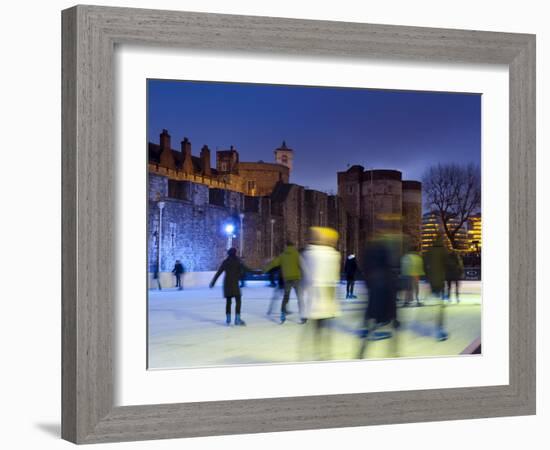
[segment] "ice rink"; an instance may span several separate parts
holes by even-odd
[[[252,281],[242,288],[242,317],[247,326],[225,326],[225,301],[222,297],[220,283],[212,289],[206,288],[149,290],[148,320],[149,328],[148,357],[150,369],[229,365],[286,363],[319,359],[311,323],[300,325],[296,298],[292,292],[288,310],[293,311],[284,324],[279,323],[280,299],[275,304],[275,312],[269,316],[265,315],[272,295],[282,296],[281,292],[275,290],[262,281]],[[449,334],[448,340],[439,342],[435,338],[435,314],[437,310],[436,302],[430,298],[426,283],[421,283],[421,300],[425,306],[398,307],[398,317],[401,327],[395,338],[368,342],[367,358],[457,356],[481,334],[481,282],[467,281],[462,282],[460,304],[456,303],[453,290],[452,302],[445,305],[446,327]],[[345,360],[355,358],[359,347],[359,334],[366,305],[366,292],[363,283],[357,283],[355,292],[358,298],[353,300],[345,300],[345,284],[338,285],[338,296],[341,306],[341,315],[333,321],[330,336],[330,345],[324,345],[326,359]]]

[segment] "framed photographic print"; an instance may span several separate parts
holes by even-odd
[[[247,433],[528,414],[535,413],[535,37],[530,35],[87,6],[63,10],[63,438],[78,443],[86,443]]]
[[[346,360],[365,357],[370,341],[369,357],[451,356],[460,354],[474,342],[481,343],[481,94],[404,91],[149,79],[147,83],[148,149],[148,303],[148,368],[153,369],[219,365],[297,362],[303,360]],[[181,137],[179,150],[175,150],[170,131],[183,127],[198,134]],[[193,154],[195,138],[218,140],[214,145],[201,145],[200,156]],[[284,130],[293,147],[283,138],[272,150],[260,152]],[[223,271],[225,275],[222,292],[211,289]],[[380,297],[366,285],[376,285],[380,276]],[[381,169],[364,169],[365,159]],[[239,145],[215,145],[238,138]],[[239,332],[227,328],[249,326]]]

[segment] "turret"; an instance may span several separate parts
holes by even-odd
[[[283,165],[289,168],[289,170],[292,170],[294,153],[292,149],[287,147],[286,143],[287,142],[283,141],[281,147],[277,148],[274,152],[275,156],[275,162],[279,164]]]

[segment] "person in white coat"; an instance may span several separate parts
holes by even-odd
[[[324,227],[310,227],[310,242],[302,254],[302,264],[304,276],[305,300],[305,316],[311,329],[313,329],[315,355],[321,359],[329,359],[331,350],[331,323],[334,318],[340,315],[340,306],[336,294],[336,288],[340,280],[341,255],[336,249],[339,234],[336,230]]]

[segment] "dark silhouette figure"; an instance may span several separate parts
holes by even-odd
[[[464,268],[462,260],[459,254],[455,251],[451,251],[448,255],[446,262],[446,275],[447,291],[446,296],[449,302],[451,301],[451,290],[453,282],[455,286],[455,290],[456,300],[458,304],[460,300],[459,295],[459,291],[460,281],[464,274]]]
[[[438,307],[439,311],[436,315],[436,336],[437,340],[447,340],[448,334],[444,328],[444,321],[445,315],[444,310],[445,306],[443,300],[444,295],[448,254],[444,246],[442,237],[438,237],[435,241],[433,246],[426,252],[425,257],[424,265],[427,278],[430,284],[432,294],[438,301]]]
[[[371,241],[366,247],[364,255],[364,267],[363,271],[368,291],[368,302],[364,317],[364,331],[361,335],[361,342],[358,357],[363,358],[365,354],[368,340],[374,338],[376,329],[391,322],[395,333],[400,325],[397,319],[396,302],[398,283],[398,279],[393,262],[395,258],[389,241],[381,238]],[[394,334],[393,339],[393,353],[397,353],[397,338]]]
[[[181,278],[184,273],[185,272],[184,267],[180,260],[176,260],[174,267],[172,271],[173,272],[176,278],[176,287],[180,290],[184,289],[183,288]]]
[[[347,257],[344,267],[344,271],[346,276],[346,299],[353,299],[358,298],[354,294],[354,288],[356,275],[358,267],[355,255],[353,253]]]
[[[235,310],[235,325],[239,325],[243,326],[247,324],[241,319],[241,300],[240,279],[243,273],[251,270],[244,265],[237,255],[237,250],[234,248],[230,248],[227,253],[228,254],[227,258],[223,261],[213,278],[210,284],[210,288],[212,288],[221,274],[225,272],[225,275],[223,283],[223,294],[226,300],[226,324],[230,326],[231,320],[231,308],[232,298],[235,298],[236,307]]]

